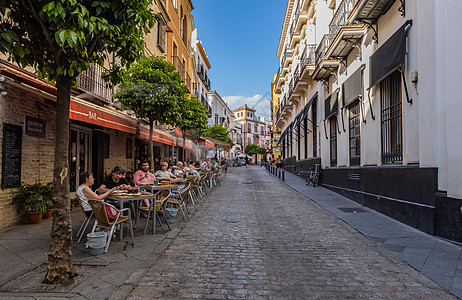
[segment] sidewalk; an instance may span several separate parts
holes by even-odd
[[[306,185],[304,179],[289,172],[285,172],[285,184],[312,200],[320,206],[345,222],[362,234],[390,252],[398,258],[406,262],[419,272],[462,299],[462,247],[436,237],[429,235],[361,205],[354,201],[322,187],[316,187]]]
[[[138,225],[139,229],[134,230],[135,238],[135,246],[132,246],[129,234],[125,231],[124,238],[121,242],[119,237],[111,242],[107,255],[92,256],[85,247],[86,237],[82,238],[81,244],[77,244],[76,234],[83,221],[83,214],[80,208],[75,208],[72,212],[72,219],[74,240],[72,250],[72,261],[79,275],[74,281],[67,285],[46,285],[41,283],[46,275],[47,255],[52,219],[47,219],[36,225],[20,224],[9,227],[0,231],[0,299],[106,299],[122,286],[131,280],[138,280],[137,276],[142,276],[143,271],[150,268],[157,258],[182,229],[186,223],[180,217],[176,218],[175,223],[171,225],[173,231],[168,231],[165,223],[161,226],[156,226],[156,232],[154,236],[149,229],[145,236],[142,231],[146,220],[141,218]],[[200,204],[192,209],[192,215],[197,209]],[[90,232],[90,225],[85,232]]]

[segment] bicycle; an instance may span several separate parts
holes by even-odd
[[[321,168],[320,164],[314,164],[314,166],[310,168],[309,169],[309,173],[307,176],[305,181],[306,185],[310,185],[308,184],[312,183],[314,188],[317,185],[319,185],[319,177]]]

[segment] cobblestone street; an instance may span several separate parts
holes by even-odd
[[[406,264],[393,256],[307,198],[286,186],[275,177],[269,176],[264,168],[256,167],[230,169],[221,186],[213,190],[184,229],[148,271],[133,291],[129,299],[150,299],[154,298],[171,299],[452,299],[456,298]]]

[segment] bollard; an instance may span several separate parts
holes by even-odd
[[[282,181],[285,181],[285,172],[286,171],[282,170]]]

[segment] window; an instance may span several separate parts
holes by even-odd
[[[255,129],[255,133],[258,133],[258,126],[256,123],[254,127]]]
[[[383,164],[401,162],[402,160],[402,110],[401,87],[401,75],[399,71],[396,71],[381,82],[380,85],[381,113],[382,152],[381,155]]]
[[[126,158],[129,159],[133,157],[133,140],[131,138],[127,138],[126,141]]]
[[[338,117],[334,116],[329,119],[330,127],[330,164],[332,167],[337,166],[337,118]]]
[[[308,157],[308,129],[307,127],[308,123],[308,119],[306,116],[303,121],[304,133],[304,150],[305,148],[304,154],[304,158],[307,159]]]
[[[315,100],[312,105],[312,121],[313,145],[313,157],[317,157],[317,138],[318,134],[317,129],[317,104]]]
[[[350,165],[360,165],[360,107],[359,100],[355,100],[348,108],[349,112],[349,138],[350,160]]]
[[[215,118],[215,125],[219,124],[218,120],[218,116],[216,113]]]
[[[166,47],[165,48],[166,42],[166,23],[164,19],[163,18],[158,22],[157,39],[157,45],[162,52],[165,53]]]
[[[248,127],[248,131],[250,134],[251,130],[251,125],[249,122]]]
[[[248,138],[248,144],[251,144],[251,138]]]
[[[297,157],[300,161],[301,157],[301,140],[300,142],[301,138],[301,126],[300,124],[302,123],[298,123],[298,125],[296,129],[297,131]]]

